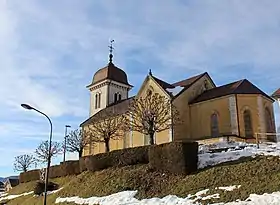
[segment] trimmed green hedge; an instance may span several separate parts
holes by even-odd
[[[148,154],[149,146],[140,146],[142,147],[128,148],[119,150],[115,150],[107,153],[101,153],[96,155],[85,157],[84,162],[85,160],[85,166],[87,170],[92,171],[96,171],[104,169],[111,167],[115,167],[131,165],[140,164],[145,164],[149,163],[149,158]]]
[[[23,183],[31,181],[35,181],[40,179],[40,170],[38,169],[34,170],[32,170],[25,172],[20,173],[19,180],[20,183]]]
[[[170,142],[172,143],[160,144],[162,145],[151,146],[149,150],[149,163],[152,169],[156,170],[165,171],[176,174],[189,174],[197,170],[198,154],[198,142]]]
[[[149,164],[152,169],[170,172],[176,174],[189,174],[197,170],[198,154],[198,142],[172,142],[169,143],[157,145],[137,147],[111,151],[111,152],[82,157],[78,160],[74,161],[67,161],[59,165],[51,166],[49,176],[51,178],[55,178],[70,175],[77,175],[84,171],[97,171],[112,167],[119,167],[140,164]],[[33,170],[20,174],[20,182],[26,182],[40,179],[40,170]]]

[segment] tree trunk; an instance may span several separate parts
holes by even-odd
[[[83,149],[82,148],[79,152],[79,158],[81,158],[83,153]]]
[[[105,151],[106,153],[110,151],[109,143],[109,139],[105,139]]]
[[[154,145],[154,132],[150,132],[152,133],[149,133],[149,137],[150,145]]]

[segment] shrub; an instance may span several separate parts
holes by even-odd
[[[23,183],[31,181],[35,181],[40,179],[40,170],[38,169],[34,170],[32,170],[25,172],[20,173],[19,179],[20,183]]]
[[[141,146],[143,147],[128,148],[120,150],[115,150],[108,153],[101,153],[96,155],[85,157],[85,160],[84,158],[86,169],[92,171],[96,171],[104,169],[111,167],[118,167],[130,165],[141,164],[145,164],[149,163],[149,161],[148,150],[149,146]]]
[[[72,175],[76,175],[81,173],[80,170],[79,160],[75,161],[67,161],[64,163],[62,162],[60,166],[64,167],[62,168],[63,170],[63,176]]]
[[[34,194],[39,195],[43,194],[45,189],[45,182],[43,181],[37,181],[34,188]],[[48,182],[47,191],[53,191],[58,189],[59,185],[55,183],[52,182]]]
[[[198,154],[198,142],[172,142],[171,143],[161,144],[162,145],[151,146],[149,150],[149,163],[152,169],[157,170],[165,171],[176,174],[189,174],[197,170]]]
[[[59,165],[53,165],[55,166],[51,166],[49,172],[49,178],[55,178],[64,176],[64,173],[63,166]]]

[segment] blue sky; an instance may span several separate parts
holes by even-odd
[[[71,124],[73,129],[78,127],[80,123],[88,117],[89,111],[89,93],[85,86],[89,84],[95,71],[108,63],[108,43],[110,39],[115,39],[114,62],[127,72],[130,83],[134,85],[131,95],[136,92],[150,69],[158,77],[170,82],[174,82],[205,71],[209,72],[216,84],[219,85],[244,78],[248,79],[269,94],[280,87],[280,2],[276,0],[267,1],[243,0],[220,0],[214,1],[210,0],[198,1],[194,0],[182,1],[143,0],[139,1],[105,0],[96,1],[86,0],[51,0],[47,1],[39,0],[0,0],[0,148],[1,152],[0,161],[0,176],[14,175],[13,168],[13,160],[15,156],[27,153],[32,153],[40,142],[48,138],[48,121],[36,113],[24,110],[20,107],[20,103],[28,103],[38,108],[51,116],[54,126],[54,139],[58,141],[62,140],[64,135],[64,124]],[[280,111],[275,104],[275,111],[278,125]],[[76,158],[76,155],[67,155],[68,159]],[[61,156],[53,162],[58,163],[62,158]]]

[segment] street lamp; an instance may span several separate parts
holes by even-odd
[[[31,106],[27,104],[21,104],[22,107],[28,110],[33,110],[45,116],[48,120],[50,124],[50,130],[49,145],[48,156],[47,167],[45,181],[45,188],[44,193],[45,191],[44,198],[44,205],[47,205],[47,189],[49,173],[50,166],[51,160],[51,156],[52,140],[52,123],[50,119],[46,114]]]
[[[64,144],[64,152],[63,163],[65,163],[66,157],[66,144],[67,132],[67,128],[71,128],[71,126],[69,125],[65,125],[65,131]]]

